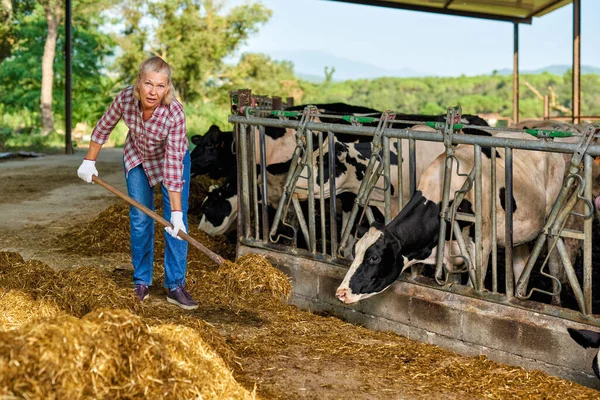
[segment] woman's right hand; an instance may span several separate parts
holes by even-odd
[[[99,176],[98,172],[95,166],[95,161],[93,160],[84,159],[77,171],[78,176],[83,180],[88,183],[92,183],[92,176],[94,175]]]

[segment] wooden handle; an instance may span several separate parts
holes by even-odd
[[[125,194],[111,185],[105,182],[95,175],[92,176],[92,181],[110,191],[125,201],[143,212],[165,227],[173,228],[173,226],[170,222],[163,218],[153,211]],[[225,262],[225,259],[212,251],[186,233],[180,230],[178,236],[193,246],[197,248],[212,260],[220,266]]]

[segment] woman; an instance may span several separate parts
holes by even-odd
[[[154,209],[154,186],[161,182],[164,218],[170,221],[174,228],[165,228],[164,283],[167,293],[167,301],[187,310],[196,309],[198,304],[185,289],[187,243],[176,236],[179,231],[187,232],[187,217],[190,176],[190,158],[186,128],[186,121],[183,106],[174,96],[174,91],[171,81],[171,67],[159,57],[153,57],[141,63],[136,84],[126,88],[118,95],[96,125],[92,133],[88,152],[77,172],[79,177],[89,183],[94,175],[98,175],[95,163],[101,148],[121,118],[129,129],[124,148],[124,169],[129,196],[149,208]],[[153,274],[154,220],[131,205],[130,210],[130,233],[132,261],[134,269],[133,279],[136,295],[141,302],[148,297]]]

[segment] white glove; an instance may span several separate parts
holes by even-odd
[[[183,220],[183,215],[182,211],[172,211],[170,221],[174,228],[165,227],[165,229],[171,236],[180,240],[184,240],[177,236],[180,231],[187,233]]]
[[[83,180],[88,183],[92,183],[92,176],[94,175],[98,176],[98,172],[95,166],[95,161],[86,159],[85,158],[77,171],[78,176]]]

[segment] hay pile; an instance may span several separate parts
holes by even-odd
[[[35,301],[31,295],[20,291],[12,290],[0,289],[0,331],[4,331],[18,328],[25,323],[40,318],[54,317],[60,313],[60,309],[54,304],[48,301]]]
[[[129,216],[129,205],[125,202],[120,202],[110,206],[91,221],[73,228],[69,233],[59,236],[58,241],[65,251],[69,253],[82,254],[88,256],[98,256],[113,253],[130,253]],[[188,213],[189,223],[189,230],[188,234],[222,257],[231,259],[235,257],[235,245],[230,244],[224,235],[211,236],[198,229],[198,222]],[[164,256],[164,229],[157,223],[155,227],[154,254],[155,260],[161,264]],[[207,264],[214,263],[200,251],[192,246],[188,246],[188,263]],[[162,208],[156,208],[157,214],[162,215]]]
[[[6,396],[17,396],[25,398],[62,399],[94,398],[101,399],[127,399],[138,398],[151,399],[174,398],[189,399],[193,398],[212,399],[248,399],[256,397],[239,385],[223,362],[202,340],[192,329],[170,325],[164,325],[149,329],[140,318],[124,310],[98,310],[79,319],[65,314],[27,324],[16,330],[0,333],[0,394]]]
[[[291,290],[288,279],[265,260],[255,255],[240,258],[236,263],[226,263],[218,268],[203,255],[196,255],[190,247],[187,281],[188,288],[201,307],[192,313],[181,310],[163,301],[155,301],[134,311],[141,319],[142,331],[123,323],[123,334],[111,345],[130,350],[121,357],[138,357],[132,349],[137,349],[131,332],[139,332],[141,347],[153,340],[160,341],[163,352],[157,357],[153,346],[147,347],[149,356],[142,360],[152,368],[151,378],[160,380],[169,389],[175,384],[163,375],[176,366],[189,375],[197,373],[193,364],[211,347],[234,373],[236,380],[250,390],[260,381],[257,391],[266,398],[289,398],[302,393],[293,390],[305,380],[322,378],[322,386],[334,388],[328,394],[337,397],[353,392],[347,388],[354,385],[362,397],[387,398],[402,395],[409,398],[511,398],[578,399],[597,398],[598,392],[538,371],[530,371],[493,362],[485,357],[464,357],[438,347],[409,340],[392,333],[372,331],[346,323],[336,318],[319,316],[274,300],[288,297]],[[0,254],[0,288],[10,282],[16,288],[24,288],[35,298],[56,301],[53,295],[41,296],[33,288],[44,284],[40,274],[52,275],[31,260],[29,267],[16,274],[21,276],[8,279],[3,275],[2,264],[28,264],[13,253]],[[119,391],[96,397],[127,397],[130,390],[141,390],[151,384],[149,376],[131,367],[122,371],[133,381],[114,385]],[[90,373],[77,379],[87,379],[86,390],[94,390],[99,378]],[[25,330],[28,325],[8,333],[20,332],[21,336],[34,335],[40,328]],[[89,331],[92,339],[110,328],[79,328]],[[2,357],[7,348],[0,333],[0,367],[7,364]],[[78,315],[82,307],[72,309],[61,306],[62,310]],[[62,373],[71,374],[74,367],[69,363]],[[87,317],[100,313],[96,311],[82,318],[82,324],[88,324]],[[155,285],[160,286],[157,275],[160,271],[155,268]],[[208,347],[193,348],[200,340]],[[195,394],[186,381],[179,383]],[[147,397],[152,399],[154,389],[143,389],[149,391]],[[0,371],[2,376],[18,371]],[[206,245],[203,237],[191,234]],[[16,374],[18,382],[28,382]],[[115,281],[114,271],[107,279]],[[14,341],[10,344],[18,348],[20,342]],[[318,398],[322,392],[309,392]],[[108,246],[100,240],[98,248]],[[135,392],[137,396],[144,397],[143,392]],[[84,347],[93,353],[94,348]],[[72,394],[63,397],[78,397]]]
[[[135,311],[141,306],[131,289],[118,286],[106,273],[96,268],[86,267],[79,267],[74,269],[55,271],[43,262],[35,260],[24,261],[18,253],[0,252],[0,288],[8,289],[21,290],[36,299],[52,303],[62,310],[79,317],[99,308],[120,308]]]
[[[59,237],[59,241],[64,243],[65,251],[82,254],[89,256],[100,254],[119,252],[129,252],[130,248],[129,219],[129,205],[123,201],[110,206],[99,214],[96,218],[75,228],[63,236]]]
[[[292,287],[289,279],[284,273],[277,269],[262,255],[249,254],[239,258],[235,263],[227,262],[221,265],[217,272],[217,276],[223,280],[223,285],[227,295],[237,297],[239,302],[263,292],[278,302],[289,300],[292,293]]]

